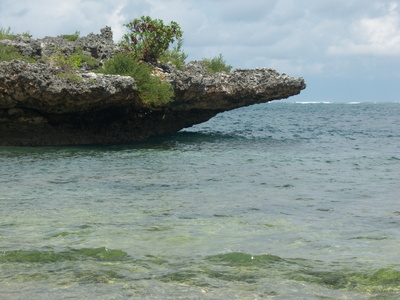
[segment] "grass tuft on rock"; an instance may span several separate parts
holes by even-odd
[[[224,59],[223,58],[222,54],[211,59],[206,58],[202,58],[205,63],[207,71],[210,74],[214,74],[220,72],[225,72],[229,73],[231,71],[232,67],[233,66],[228,65]]]
[[[125,53],[116,53],[113,58],[105,62],[104,67],[98,71],[100,73],[114,75],[130,76],[134,78],[138,86],[141,98],[143,102],[151,106],[156,107],[172,101],[174,94],[172,86],[168,83],[163,81],[160,77],[152,75],[153,67],[146,63],[137,61],[132,55]]]
[[[3,61],[11,61],[15,59],[22,60],[24,60],[31,63],[35,63],[36,61],[35,59],[23,56],[16,47],[11,46],[7,46],[1,43],[0,44],[0,62]]]

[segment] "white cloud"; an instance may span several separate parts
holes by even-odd
[[[332,45],[328,50],[328,54],[351,55],[387,55],[400,56],[400,14],[398,10],[398,4],[394,2],[390,2],[388,5],[384,6],[386,12],[383,16],[371,18],[365,17],[353,22],[350,27],[350,37],[342,40],[336,45]]]
[[[83,36],[91,32],[99,33],[100,29],[106,26],[112,26],[114,34],[118,39],[123,35],[123,24],[128,20],[142,15],[150,6],[146,0],[139,1],[119,0],[105,0],[101,1],[89,0],[70,0],[66,1],[40,0],[33,1],[23,0],[20,1],[0,0],[0,27],[11,27],[13,31],[19,33],[28,31],[35,37],[53,36],[80,31]]]
[[[377,78],[399,78],[400,61],[398,57],[400,53],[400,5],[398,1],[390,0],[254,0],[60,0],[38,0],[34,1],[22,0],[0,0],[0,27],[11,27],[14,32],[29,32],[35,37],[53,36],[80,31],[82,36],[91,32],[98,33],[104,26],[111,26],[114,34],[114,40],[118,42],[126,31],[123,24],[144,15],[162,19],[166,22],[176,21],[184,31],[184,51],[189,55],[189,59],[218,56],[221,52],[227,62],[237,68],[271,67],[294,76],[302,76],[306,78],[321,77],[337,78],[341,76],[347,78],[373,76]]]
[[[249,1],[243,6],[243,1],[231,0],[224,5],[224,8],[220,11],[219,15],[222,21],[226,21],[232,23],[254,23],[262,21],[266,19],[271,14],[278,2],[278,0],[267,0]]]

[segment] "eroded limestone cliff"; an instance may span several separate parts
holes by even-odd
[[[171,64],[157,66],[159,75],[172,84],[175,92],[174,101],[156,108],[148,106],[142,102],[134,78],[125,76],[97,74],[84,69],[74,73],[74,77],[60,76],[66,71],[39,60],[38,64],[17,60],[0,63],[0,145],[58,145],[120,143],[142,140],[165,133],[175,132],[198,123],[204,122],[221,112],[249,105],[287,98],[300,93],[306,86],[302,78],[297,79],[277,72],[271,69],[238,69],[230,73],[208,74],[202,62],[189,62],[183,71],[178,70]],[[117,46],[112,43],[112,32],[106,27],[100,35],[89,35],[74,42],[68,42],[61,38],[48,38],[37,40],[20,38],[16,41],[3,40],[2,43],[18,48],[21,53],[27,56],[45,57],[51,55],[52,50],[63,46],[64,52],[73,51],[78,48],[98,59],[108,59]]]

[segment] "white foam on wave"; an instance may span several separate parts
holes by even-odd
[[[318,102],[314,101],[302,101],[300,102],[296,102],[294,103],[301,104],[330,104],[333,102],[321,101]]]

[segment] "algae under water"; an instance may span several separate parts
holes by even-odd
[[[175,134],[153,139],[148,142],[120,145],[73,147],[0,148],[0,299],[109,298],[156,299],[253,299],[257,298],[290,299],[398,299],[400,295],[400,260],[398,247],[400,243],[400,208],[398,204],[400,164],[400,103],[325,104],[272,102],[222,114],[207,122]]]

